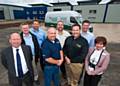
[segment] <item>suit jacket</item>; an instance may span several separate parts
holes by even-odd
[[[107,68],[110,60],[110,54],[105,50],[104,50],[98,63],[95,67],[95,71],[94,69],[95,75],[98,75],[104,73],[104,72]],[[89,62],[89,58],[94,49],[95,48],[90,48],[87,56],[85,60],[85,68],[87,72],[89,68],[88,67]]]
[[[1,52],[1,60],[4,67],[8,70],[8,74],[9,82],[10,84],[15,83],[16,77],[15,67],[13,53],[12,46],[9,47],[5,49]],[[31,50],[29,46],[21,45],[23,52],[23,53],[25,57],[26,63],[29,71],[32,79],[33,79],[33,75],[32,60],[32,54]]]
[[[42,58],[42,52],[39,46],[36,36],[34,34],[30,33],[32,37],[32,39],[34,46],[35,58],[35,62],[38,62],[38,58]],[[22,44],[25,44],[25,41],[23,37],[23,32],[21,32],[20,35],[22,40]]]

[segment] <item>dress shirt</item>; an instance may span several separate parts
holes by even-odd
[[[11,48],[13,49],[14,61],[15,66],[16,76],[18,77],[17,65],[16,56],[16,49],[19,49],[19,51],[18,51],[20,55],[21,59],[22,68],[23,70],[23,74],[26,74],[28,72],[28,68],[25,60],[25,57],[22,50],[21,46],[17,48],[13,47]]]
[[[95,50],[92,54],[90,58],[90,62],[95,65],[98,63],[100,56],[103,50],[104,49],[99,50],[95,49]]]
[[[34,45],[31,34],[27,35],[27,37],[24,33],[23,36],[23,37],[25,41],[25,44],[30,46],[31,47],[33,58],[35,56],[34,47]]]
[[[31,27],[30,32],[36,36],[40,47],[41,47],[42,42],[45,40],[46,36],[44,30],[42,30],[42,28],[37,29],[39,30],[35,30],[33,27],[32,29]]]
[[[87,32],[81,32],[81,36],[82,36],[88,41],[89,47],[94,47],[95,46],[94,39],[95,41],[95,37],[93,33]]]
[[[96,66],[99,61],[101,57],[102,52],[103,54],[103,49],[97,50],[96,48],[90,57],[90,63],[91,63]],[[89,70],[92,71],[94,70],[94,68],[90,66],[89,65]],[[100,72],[98,75],[103,73],[104,72]]]

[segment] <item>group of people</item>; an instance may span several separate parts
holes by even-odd
[[[72,25],[71,30],[71,34],[68,32],[64,30],[64,22],[60,20],[57,23],[56,29],[55,27],[49,27],[46,34],[42,28],[40,28],[40,24],[38,20],[34,20],[36,21],[33,21],[32,28],[30,28],[28,23],[22,23],[20,27],[21,28],[21,32],[20,34],[16,32],[11,34],[9,38],[9,43],[12,45],[2,50],[1,55],[1,59],[2,63],[7,70],[8,68],[8,75],[10,86],[21,86],[24,84],[27,86],[34,86],[34,82],[36,85],[40,85],[39,76],[39,67],[38,65],[40,61],[41,68],[43,72],[44,76],[44,86],[51,86],[51,81],[53,81],[54,86],[61,86],[60,75],[61,74],[63,78],[68,82],[63,85],[66,86],[78,86],[80,80],[83,74],[84,76],[84,86],[97,86],[100,80],[102,75],[107,68],[108,65],[110,60],[110,55],[106,50],[107,41],[105,37],[101,36],[95,37],[92,33],[88,31],[90,23],[88,20],[84,20],[82,24],[82,28],[80,25],[76,24]],[[60,72],[61,69],[61,73]]]

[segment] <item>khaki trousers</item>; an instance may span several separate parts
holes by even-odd
[[[82,72],[82,70],[83,64],[79,63],[69,63],[71,64],[67,64],[65,65],[66,69],[67,76],[68,82],[69,85],[74,86],[78,86],[78,82],[80,77],[80,75]]]

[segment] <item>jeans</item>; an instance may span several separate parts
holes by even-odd
[[[54,85],[55,86],[59,86],[60,84],[59,70],[59,67],[57,66],[45,66],[44,69],[44,82],[45,86],[51,86],[51,81],[53,81]]]

